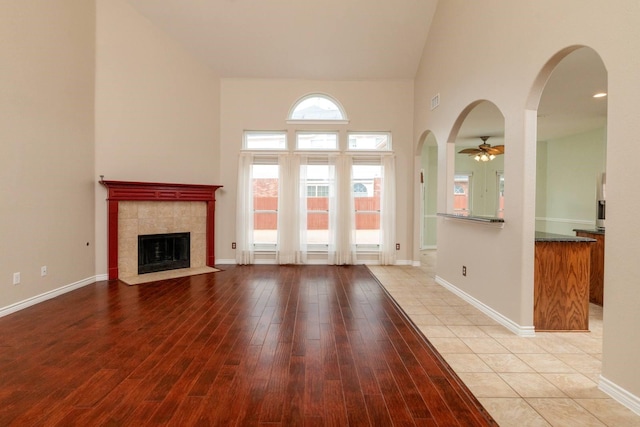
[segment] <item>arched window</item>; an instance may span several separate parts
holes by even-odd
[[[297,101],[289,112],[288,122],[317,122],[348,123],[347,116],[339,102],[327,95],[317,93],[304,96]]]

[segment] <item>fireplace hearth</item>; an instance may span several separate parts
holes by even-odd
[[[138,235],[138,275],[142,274],[190,267],[190,233],[172,233],[164,234]]]

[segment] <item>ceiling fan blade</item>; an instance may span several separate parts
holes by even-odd
[[[464,154],[469,154],[471,155],[481,153],[482,151],[476,148],[468,148],[460,151],[457,153]]]
[[[498,146],[493,146],[488,148],[487,151],[488,153],[496,155],[503,154],[504,154],[504,145],[496,145]]]

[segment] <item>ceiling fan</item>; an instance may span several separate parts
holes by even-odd
[[[476,156],[473,158],[477,161],[481,161],[486,162],[494,159],[498,155],[504,154],[504,145],[492,146],[486,142],[491,136],[481,136],[480,138],[483,142],[476,148],[469,148],[459,151],[459,153],[464,154],[468,154],[471,156]]]

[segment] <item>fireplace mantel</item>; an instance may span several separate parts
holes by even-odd
[[[223,186],[217,185],[183,184],[121,181],[102,180],[99,182],[109,190],[107,199],[108,205],[108,274],[109,280],[118,279],[118,207],[120,201],[199,201],[207,203],[206,231],[206,266],[214,267],[215,261],[214,247],[215,197],[215,191]]]

